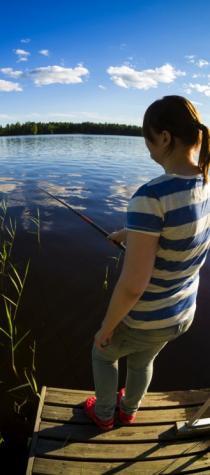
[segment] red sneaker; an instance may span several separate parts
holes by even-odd
[[[120,407],[120,403],[121,399],[125,394],[125,388],[121,388],[119,392],[118,393],[117,404],[118,402],[119,411],[118,416],[121,423],[125,425],[129,425],[135,422],[136,416],[136,412],[135,412],[132,414],[128,414],[123,411]]]
[[[95,413],[95,409],[94,411],[96,401],[96,397],[94,395],[93,397],[89,397],[84,403],[84,410],[87,416],[93,421],[94,421],[97,426],[101,429],[105,431],[107,431],[113,429],[114,425],[114,420],[115,419],[111,418],[108,420],[103,420],[98,417]]]

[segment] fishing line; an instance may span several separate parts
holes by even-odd
[[[62,204],[77,215],[86,222],[92,226],[96,229],[102,234],[106,237],[110,234],[103,228],[94,222],[92,219],[76,210],[70,205],[63,200],[55,196],[49,192],[39,187],[36,187],[40,190],[54,199]],[[125,251],[125,245],[124,245],[121,243],[119,243],[110,239],[107,240],[120,248],[121,250]]]

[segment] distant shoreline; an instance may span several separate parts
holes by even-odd
[[[0,126],[0,136],[10,136],[33,135],[45,135],[52,134],[56,135],[61,134],[73,134],[114,135],[137,136],[142,136],[142,128],[134,125],[119,124],[111,123],[99,123],[85,122],[81,123],[61,122],[49,122],[45,123],[41,122],[26,122],[22,124],[18,122],[12,124],[6,124],[6,126]]]

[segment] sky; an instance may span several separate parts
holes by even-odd
[[[140,125],[146,108],[155,100],[165,95],[174,94],[185,96],[193,102],[199,111],[203,122],[210,127],[210,0],[171,0],[60,0],[55,2],[47,0],[22,0],[1,3],[0,34],[0,124],[29,121],[110,122]]]

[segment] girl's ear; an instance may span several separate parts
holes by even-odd
[[[171,141],[171,133],[169,131],[165,130],[163,130],[162,133],[162,143],[165,147],[166,146],[170,145]]]

